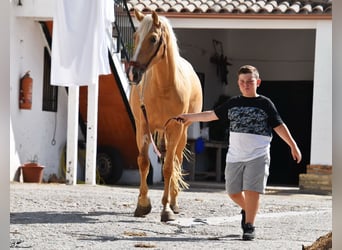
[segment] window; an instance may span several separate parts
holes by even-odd
[[[45,111],[57,112],[58,96],[58,86],[52,86],[50,83],[51,60],[51,58],[48,50],[45,46],[44,51],[44,65],[43,86],[43,93],[42,110]]]

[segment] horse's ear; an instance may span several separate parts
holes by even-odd
[[[145,15],[136,9],[134,9],[134,12],[135,16],[140,23],[143,19],[144,19]]]
[[[154,11],[152,11],[152,17],[154,25],[158,28],[160,28],[161,23],[160,22],[158,14]]]

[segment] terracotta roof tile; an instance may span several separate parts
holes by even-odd
[[[154,10],[161,13],[180,13],[184,14],[211,13],[225,13],[229,14],[233,13],[244,14],[284,14],[282,15],[291,14],[309,14],[318,15],[326,14],[331,15],[332,11],[332,0],[127,0],[127,5],[130,11],[131,11],[135,8],[143,12],[150,12]]]
[[[256,3],[257,4],[254,4],[248,8],[246,12],[244,13],[258,13],[261,8],[261,7],[260,5]]]
[[[285,13],[288,8],[290,7],[290,3],[286,1],[283,2],[276,7],[276,8],[279,12],[280,13]]]
[[[219,12],[220,13],[231,13],[235,7],[231,4],[228,4],[222,8],[221,9]]]
[[[307,14],[312,12],[312,6],[309,4],[305,4],[300,10],[301,13],[303,14]]]
[[[313,14],[314,13],[323,13],[324,10],[323,7],[324,6],[318,5],[316,6],[312,9]]]

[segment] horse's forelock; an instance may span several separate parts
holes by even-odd
[[[133,57],[133,60],[136,60],[136,55],[140,53],[139,52],[141,47],[141,45],[144,39],[148,33],[152,26],[152,19],[151,15],[146,15],[139,25],[136,32],[139,38],[138,43],[139,44],[135,44],[136,48],[135,53]]]

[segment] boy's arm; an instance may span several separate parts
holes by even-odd
[[[205,111],[197,113],[187,113],[181,114],[176,117],[176,120],[184,123],[201,122],[207,122],[215,120],[218,120],[218,118],[213,110],[209,110],[211,111]]]
[[[282,124],[274,128],[274,131],[288,144],[291,149],[291,152],[293,159],[297,161],[298,164],[301,161],[302,157],[301,153],[297,145],[290,132],[285,124]]]

